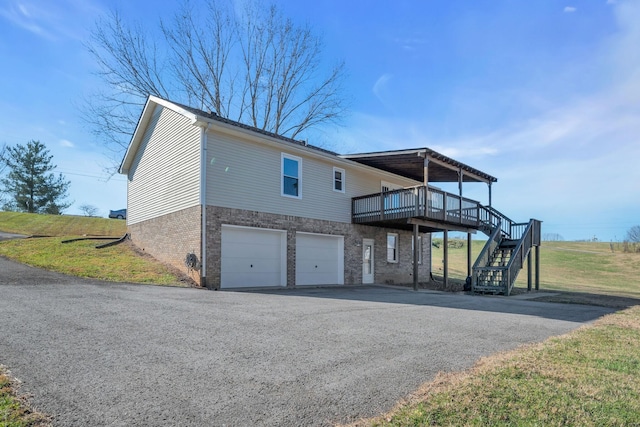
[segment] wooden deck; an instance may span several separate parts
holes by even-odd
[[[481,230],[491,224],[493,216],[491,212],[477,201],[456,195],[437,189],[425,186],[418,186],[357,197],[352,199],[352,222],[357,224],[388,225],[394,224],[398,226],[405,224],[410,225],[408,219],[416,219],[421,220],[435,229],[462,229]]]
[[[525,261],[529,264],[528,286],[531,290],[531,249],[536,248],[536,291],[539,287],[539,252],[541,229],[541,221],[532,219],[524,223],[517,223],[491,207],[482,205],[477,201],[427,186],[417,186],[352,198],[352,223],[402,229],[414,229],[414,238],[417,238],[416,225],[425,232],[452,231],[474,232],[478,229],[490,237],[472,268],[470,249],[468,253],[468,268],[472,281],[473,292],[503,293],[509,295],[519,272],[523,268]],[[447,279],[447,256],[445,243],[445,284]],[[417,288],[417,280],[414,280],[414,288]]]

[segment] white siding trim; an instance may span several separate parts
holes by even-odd
[[[388,263],[398,263],[399,259],[399,234],[397,233],[387,233],[386,250],[387,248],[386,255],[386,259]],[[394,245],[396,245],[392,248],[393,252],[393,257],[390,258],[389,253],[389,237],[394,237]]]
[[[302,199],[303,173],[303,164],[302,158],[288,154],[283,152],[281,155],[281,196],[286,197],[298,199]],[[289,160],[296,161],[298,165],[297,176],[297,195],[293,195],[285,193],[284,189],[285,167],[285,160]]]
[[[336,167],[333,167],[332,182],[332,190],[341,193],[345,193],[346,181],[346,173],[344,169]],[[341,189],[336,189],[336,182],[338,181],[335,176],[337,171],[341,174],[341,178],[339,182],[341,183]]]

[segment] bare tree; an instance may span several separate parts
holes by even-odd
[[[191,105],[246,124],[296,139],[304,131],[321,124],[339,122],[347,107],[341,88],[345,70],[343,62],[327,68],[322,61],[322,41],[307,25],[297,25],[283,15],[275,5],[267,5],[258,0],[249,0],[234,9],[234,2],[204,0],[194,3],[185,0],[172,18],[160,21],[158,27],[148,28],[127,24],[116,11],[97,22],[88,48],[100,67],[99,75],[105,84],[105,91],[90,98],[82,107],[84,117],[94,131],[117,156],[119,161],[127,145],[146,97],[152,95]]]
[[[85,216],[92,217],[96,217],[98,212],[98,208],[92,205],[88,204],[84,204],[80,206],[79,205],[79,209]]]
[[[564,240],[563,236],[557,233],[545,233],[544,232],[542,241],[564,241]]]
[[[640,226],[633,226],[627,231],[627,235],[626,240],[633,243],[640,243]]]

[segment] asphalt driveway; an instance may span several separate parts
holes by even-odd
[[[54,426],[251,425],[325,425],[380,413],[440,372],[469,368],[480,357],[569,331],[612,310],[598,307],[552,304],[505,298],[471,296],[370,287],[243,292],[224,292],[111,283],[78,279],[20,265],[0,258],[0,359],[23,384],[20,392],[32,394],[33,406],[54,416]]]

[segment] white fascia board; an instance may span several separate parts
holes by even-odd
[[[150,96],[149,99],[157,104],[169,109],[191,120],[192,124],[194,124],[201,119],[201,117],[171,102],[164,99],[153,96]]]
[[[130,165],[140,143],[142,136],[154,109],[156,105],[151,105],[150,98],[148,98],[146,102],[137,124],[118,171],[118,173],[126,175],[128,174]]]

